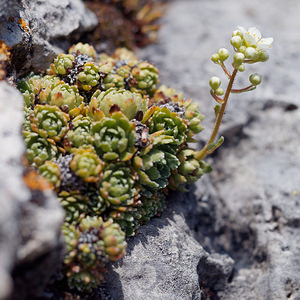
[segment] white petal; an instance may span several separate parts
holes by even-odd
[[[261,39],[261,34],[259,30],[255,27],[252,27],[248,29],[249,34],[253,36],[257,42]]]
[[[243,36],[247,46],[256,46],[256,39],[251,35],[247,32],[243,35]]]
[[[272,48],[272,44],[274,39],[271,37],[269,38],[264,38],[260,40],[257,44],[257,48],[262,50],[266,49],[270,49]]]
[[[237,26],[238,30],[243,34],[245,34],[247,31],[244,27],[240,26]]]

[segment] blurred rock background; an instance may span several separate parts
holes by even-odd
[[[246,86],[251,71],[263,74],[263,83],[254,92],[231,96],[221,133],[225,136],[225,144],[210,158],[214,171],[190,188],[190,193],[170,194],[168,208],[164,214],[140,229],[140,233],[129,241],[128,254],[121,262],[111,266],[107,276],[107,282],[91,299],[240,299],[300,299],[300,126],[299,98],[297,94],[299,86],[300,52],[299,18],[300,2],[295,0],[240,1],[236,0],[178,0],[170,1],[160,29],[158,43],[138,51],[139,56],[155,63],[160,70],[160,82],[177,89],[198,102],[203,113],[207,116],[205,120],[206,130],[200,137],[199,149],[208,136],[213,125],[213,101],[209,94],[208,80],[212,75],[222,76],[222,70],[210,62],[210,55],[222,47],[230,48],[231,32],[239,25],[246,27],[257,26],[265,37],[273,36],[275,40],[268,62],[250,66],[237,78],[236,87]],[[59,235],[59,227],[63,217],[62,211],[51,193],[41,190],[38,199],[22,179],[23,170],[21,160],[24,149],[21,133],[22,115],[22,101],[19,94],[5,82],[0,83],[0,134],[1,138],[0,183],[1,221],[0,240],[0,299],[6,299],[12,290],[11,299],[33,299],[38,296],[58,264],[62,247]],[[13,65],[11,73],[20,76],[32,68],[37,71],[45,68],[57,53],[93,29],[97,23],[95,15],[78,0],[42,1],[12,0],[0,0],[0,39],[5,41],[13,54]],[[59,299],[48,291],[40,299]],[[21,17],[25,23],[18,22]]]

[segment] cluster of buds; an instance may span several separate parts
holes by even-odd
[[[215,108],[216,120],[214,129],[209,140],[203,149],[194,156],[198,159],[203,159],[206,155],[211,153],[221,145],[224,140],[222,136],[216,143],[215,141],[224,113],[228,99],[231,93],[241,93],[254,90],[262,82],[262,77],[259,73],[254,73],[249,76],[250,85],[240,89],[233,89],[233,83],[238,72],[245,72],[245,64],[253,64],[259,62],[264,62],[268,60],[269,56],[267,50],[272,49],[273,38],[262,38],[261,34],[257,28],[252,27],[247,30],[243,26],[238,26],[237,30],[233,30],[230,42],[234,51],[233,60],[231,64],[234,70],[231,73],[227,68],[224,62],[229,58],[230,54],[226,48],[220,48],[217,53],[214,54],[210,57],[213,63],[220,65],[229,80],[229,82],[225,92],[221,85],[221,79],[216,76],[210,77],[209,84],[211,89],[210,93],[217,103],[218,103]]]

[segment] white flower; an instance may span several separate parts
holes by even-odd
[[[271,49],[272,47],[273,39],[272,37],[266,38],[262,38],[260,31],[255,27],[250,27],[247,32],[247,30],[243,27],[238,25],[238,29],[241,33],[245,43],[246,48],[247,47],[253,47],[257,49],[258,51],[262,50]]]

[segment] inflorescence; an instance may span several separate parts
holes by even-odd
[[[70,287],[82,291],[92,291],[102,279],[106,264],[110,261],[117,261],[125,254],[126,238],[134,236],[140,226],[162,212],[166,205],[166,196],[169,190],[184,190],[185,184],[194,182],[212,169],[202,159],[221,144],[222,139],[214,143],[230,92],[238,92],[232,89],[232,84],[238,70],[242,71],[243,64],[267,60],[267,55],[261,45],[269,46],[255,31],[240,29],[233,34],[231,42],[236,52],[233,63],[234,71],[230,74],[223,62],[229,55],[228,50],[222,48],[211,59],[221,66],[229,78],[229,83],[223,100],[219,77],[214,77],[210,80],[211,94],[221,106],[216,107],[216,123],[211,137],[203,149],[198,152],[189,145],[195,142],[194,136],[203,130],[201,123],[203,116],[198,109],[198,105],[174,90],[165,86],[158,87],[159,78],[157,68],[152,64],[145,61],[139,61],[133,53],[123,48],[117,50],[110,56],[103,54],[99,56],[91,45],[79,43],[71,47],[68,54],[59,54],[47,71],[47,75],[30,75],[19,82],[18,87],[23,94],[25,117],[23,128],[27,159],[31,167],[37,170],[51,185],[65,211],[65,222],[63,226],[67,252],[65,256],[63,269]],[[249,91],[262,81],[258,74],[250,75],[251,86],[239,91]]]

